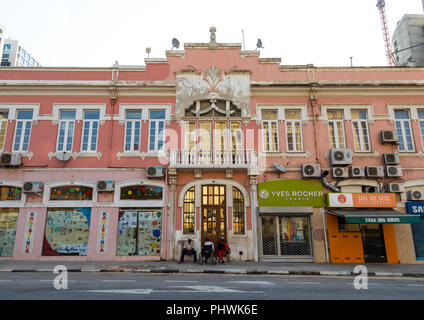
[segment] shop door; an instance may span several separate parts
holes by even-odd
[[[365,262],[378,263],[386,263],[387,261],[386,253],[383,234],[380,224],[370,225],[361,225],[360,227],[361,229],[363,245]]]
[[[202,227],[201,238],[202,244],[204,243],[206,238],[213,242],[216,246],[221,236],[226,237],[226,213],[225,190],[225,186],[212,186],[202,186]]]

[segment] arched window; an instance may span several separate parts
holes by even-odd
[[[186,234],[194,234],[195,226],[194,228],[195,222],[195,187],[191,187],[185,194],[184,198],[183,225],[183,233]]]
[[[245,229],[244,208],[244,199],[242,194],[239,189],[233,187],[233,230],[234,234],[238,234],[240,235],[245,234]]]

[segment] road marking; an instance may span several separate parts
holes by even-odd
[[[14,280],[12,280],[0,280],[0,282],[10,282]]]
[[[197,283],[198,281],[182,280],[164,280],[164,282],[174,283],[178,283],[182,282],[183,283]]]
[[[232,283],[249,284],[256,284],[261,285],[259,284],[266,285],[274,285],[274,283],[267,281],[226,281]]]
[[[119,289],[115,290],[81,290],[85,292],[106,293],[111,293],[130,294],[149,294],[151,293],[153,289]]]
[[[56,280],[52,279],[54,280],[38,280],[41,282],[53,282]],[[68,282],[72,281],[76,281],[74,280],[67,280]]]
[[[260,292],[258,291],[245,291],[234,289],[224,287],[216,286],[208,286],[198,285],[196,286],[174,286],[172,287],[179,288],[185,288],[195,290],[191,292],[213,292],[230,293],[228,292],[234,293],[253,292]],[[259,291],[262,292],[264,291]]]
[[[136,282],[136,280],[123,280],[118,279],[114,280],[102,280],[102,282]]]
[[[290,284],[311,284],[313,285],[320,284],[320,282],[285,282],[283,283]]]

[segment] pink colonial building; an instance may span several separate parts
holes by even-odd
[[[424,223],[419,214],[424,211],[424,159],[424,69],[416,67],[344,67],[284,66],[278,58],[259,58],[259,51],[243,51],[240,44],[216,42],[213,28],[208,43],[186,43],[182,51],[166,51],[166,59],[145,58],[145,66],[114,66],[110,68],[0,68],[0,260],[106,260],[113,261],[172,260],[180,259],[182,241],[193,238],[197,252],[207,237],[216,243],[222,235],[228,240],[233,260],[270,260],[355,263],[372,262],[403,263],[421,263],[424,258]]]

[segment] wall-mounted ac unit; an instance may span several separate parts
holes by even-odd
[[[352,164],[352,152],[350,149],[342,148],[334,148],[332,149],[331,149],[329,154],[331,167],[332,166],[346,166]]]
[[[402,175],[402,167],[400,166],[386,166],[386,173],[388,177],[401,177]]]
[[[353,178],[365,177],[365,168],[362,166],[350,166],[349,169],[350,177]]]
[[[21,165],[21,155],[18,153],[1,153],[0,156],[0,165],[7,166],[17,166]]]
[[[407,192],[407,200],[410,201],[420,201],[424,200],[424,193],[420,191],[416,190],[411,190]]]
[[[397,132],[392,130],[382,130],[380,133],[381,143],[398,143],[398,139]]]
[[[384,177],[384,167],[380,166],[368,166],[365,168],[366,176],[369,177]]]
[[[43,183],[38,181],[33,181],[35,182],[24,182],[23,185],[23,192],[26,193],[38,193],[42,192],[43,188]]]
[[[349,171],[347,167],[334,167],[336,168],[332,168],[332,174],[333,178],[348,178],[349,176]]]
[[[391,193],[401,193],[405,191],[403,185],[398,183],[387,183],[385,187],[386,192]]]
[[[151,167],[147,167],[146,169],[146,173],[147,177],[163,177],[164,175],[163,171],[163,167],[157,166],[153,166]]]
[[[321,169],[319,164],[303,164],[301,168],[302,172],[302,177],[306,178],[317,177],[321,177]]]
[[[383,160],[384,164],[389,165],[396,165],[400,163],[400,158],[398,153],[393,153],[395,154],[383,154]]]
[[[97,184],[97,191],[114,191],[114,182],[112,181],[98,181]]]

